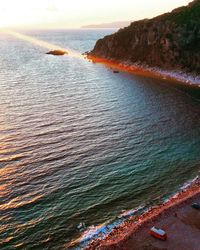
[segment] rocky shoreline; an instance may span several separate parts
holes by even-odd
[[[101,63],[111,68],[129,72],[138,75],[151,77],[158,78],[166,80],[170,80],[178,82],[186,86],[190,86],[195,88],[199,88],[200,86],[200,75],[190,74],[184,73],[186,72],[164,70],[160,68],[154,67],[150,67],[144,64],[138,63],[133,64],[129,61],[119,61],[110,59],[100,58],[88,54],[87,56],[88,60],[92,61],[94,63]]]
[[[137,68],[167,77],[177,78],[182,81],[196,83],[200,83],[200,14],[200,0],[195,0],[187,5],[176,9],[169,13],[164,14],[151,19],[146,19],[134,22],[132,22],[129,26],[122,29],[97,41],[92,51],[87,54],[89,56],[115,62],[122,63],[124,68],[127,66],[134,71],[133,68]]]

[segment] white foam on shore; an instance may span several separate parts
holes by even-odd
[[[70,245],[74,245],[76,246],[70,249],[78,250],[83,248],[90,244],[97,239],[104,240],[113,230],[114,229],[122,224],[133,216],[137,214],[135,213],[141,212],[144,210],[145,206],[139,206],[138,208],[125,211],[122,212],[115,220],[102,224],[95,226],[93,225],[87,228],[78,239],[70,244]]]
[[[179,194],[181,191],[185,191],[186,190],[196,183],[196,182],[200,181],[200,177],[198,174],[197,176],[190,180],[185,182],[175,193],[171,194],[168,198],[164,199],[164,203],[166,203],[172,199],[176,198]]]
[[[190,187],[199,180],[199,175],[196,176],[196,177],[191,180],[188,181],[184,183],[182,187],[181,186],[180,190],[185,190],[189,188]]]
[[[145,70],[150,72],[156,75],[160,76],[164,79],[169,78],[174,79],[187,84],[190,85],[194,85],[192,84],[198,85],[199,88],[200,86],[200,75],[190,74],[180,71],[175,71],[164,70],[157,67],[150,67],[147,65],[140,63],[133,63],[129,61],[124,61],[126,62],[121,62],[119,65],[123,67],[124,65],[125,67],[127,66],[134,71],[136,69]]]
[[[142,205],[135,209],[124,211],[114,220],[106,223],[95,226],[93,225],[87,228],[76,241],[73,242],[74,247],[70,249],[79,250],[83,248],[84,248],[90,244],[94,241],[98,239],[101,240],[105,239],[115,228],[121,225],[128,220],[133,216],[134,216],[138,213],[143,213],[147,212],[153,208]],[[185,191],[186,190],[196,183],[200,181],[200,177],[198,174],[196,177],[190,180],[185,182],[178,190],[167,198],[163,200],[163,205],[172,199],[177,197],[181,191]]]

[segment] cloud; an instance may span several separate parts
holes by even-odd
[[[60,10],[55,6],[49,6],[47,9],[47,11],[52,12],[56,12]]]

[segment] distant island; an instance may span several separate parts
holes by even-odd
[[[200,83],[200,4],[200,0],[195,0],[188,5],[176,9],[169,13],[164,14],[151,19],[146,19],[139,21],[133,22],[127,27],[121,29],[117,32],[102,39],[98,40],[93,50],[88,55],[89,57],[95,59],[96,58],[104,60],[108,60],[130,68],[134,69],[138,67],[167,76],[172,76],[188,82],[193,82]]]
[[[121,21],[117,22],[105,23],[99,24],[95,24],[82,26],[81,28],[122,28],[129,25],[132,22],[130,21]]]

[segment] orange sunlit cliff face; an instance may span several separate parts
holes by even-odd
[[[177,77],[170,75],[164,75],[164,73],[162,72],[157,71],[153,71],[150,69],[140,66],[132,64],[133,65],[129,65],[125,63],[120,62],[116,60],[110,60],[103,58],[96,57],[91,55],[87,55],[88,60],[89,60],[94,63],[101,63],[114,70],[115,69],[122,71],[128,72],[130,73],[134,73],[135,75],[139,75],[143,76],[156,78],[160,79],[161,78],[166,80],[175,81],[177,84],[178,80]],[[180,79],[180,84],[188,86],[188,82],[183,82],[185,81]],[[191,85],[191,88],[198,89],[199,89],[200,85]]]

